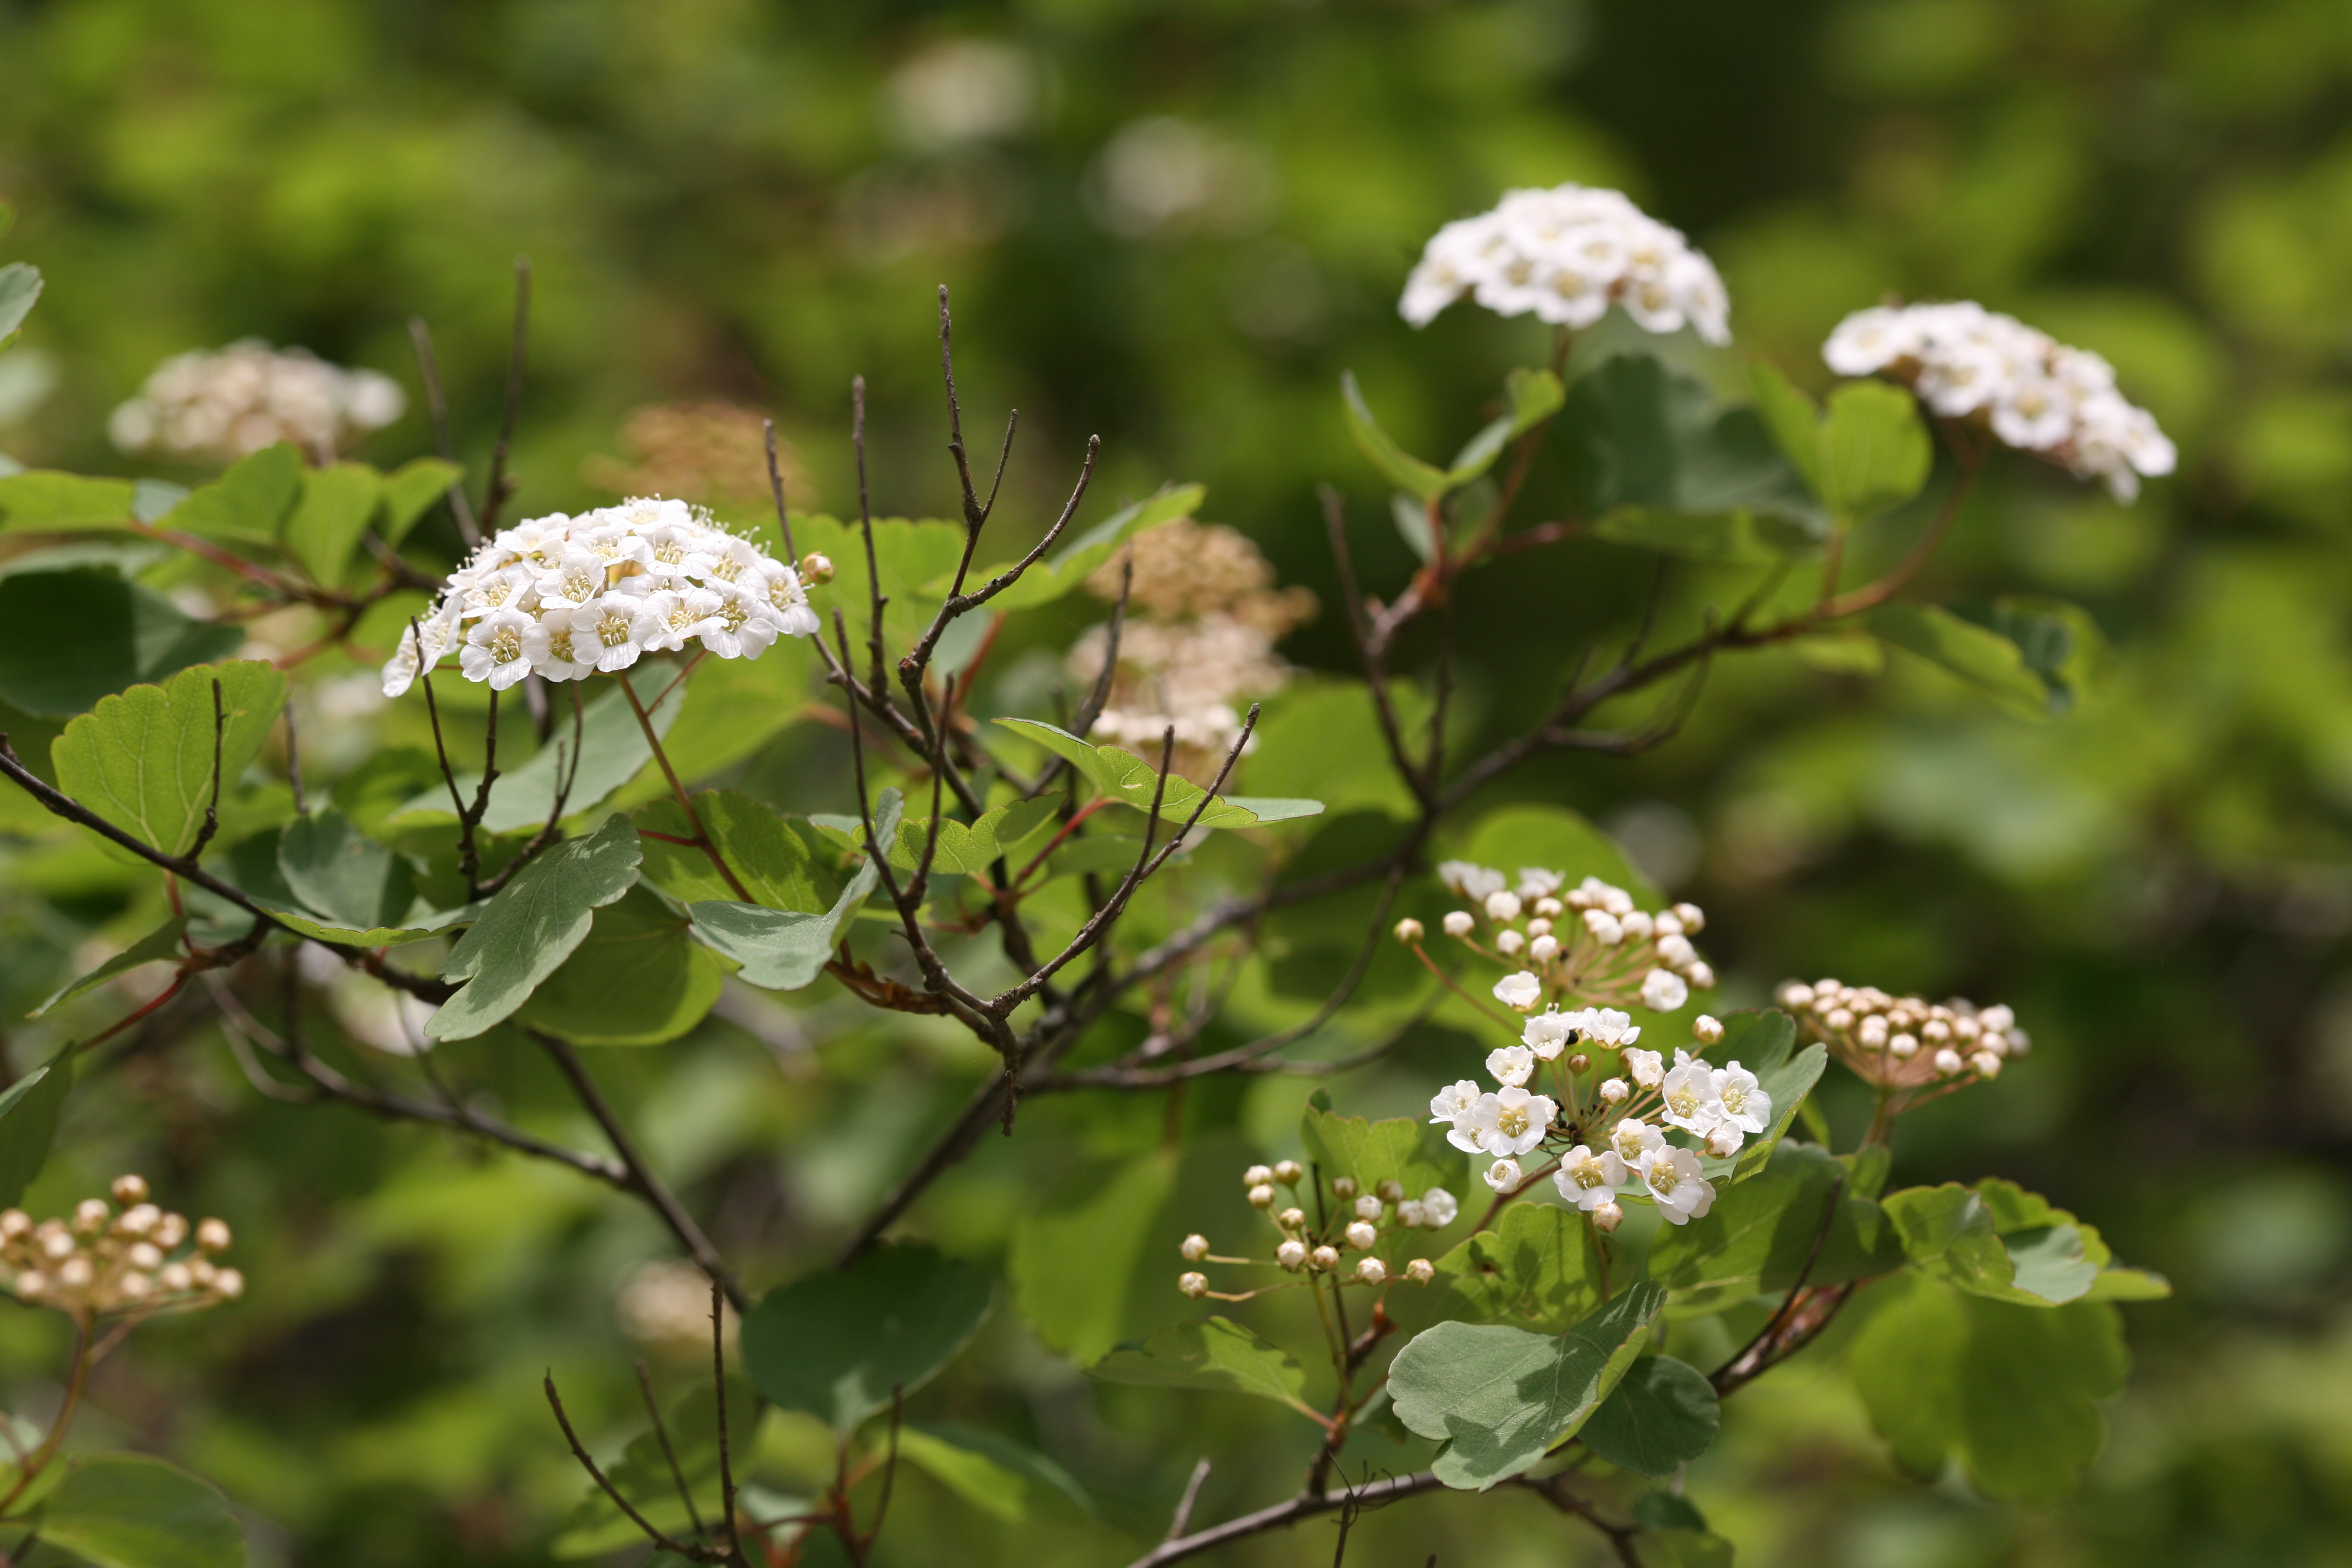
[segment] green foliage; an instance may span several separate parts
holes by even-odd
[[[1386,481],[1416,501],[1426,502],[1442,493],[1449,483],[1447,472],[1404,451],[1381,426],[1364,398],[1352,373],[1343,373],[1341,380],[1342,401],[1349,432],[1359,449]]]
[[[1669,1475],[1679,1466],[1704,1454],[1713,1442],[1720,1423],[1719,1405],[1712,1384],[1703,1373],[1683,1362],[1663,1354],[1640,1357],[1578,1433],[1581,1442],[1600,1457],[1630,1470],[1654,1477]]]
[[[1152,1223],[1175,1188],[1176,1164],[1164,1152],[1152,1149],[1113,1172],[1086,1171],[1075,1173],[1026,1209],[1014,1230],[1007,1265],[1016,1305],[1025,1321],[1049,1347],[1081,1363],[1097,1363],[1118,1342],[1128,1313],[1129,1288],[1151,1236]]]
[[[31,1069],[0,1092],[0,1208],[18,1204],[47,1160],[73,1079],[72,1047],[68,1046],[45,1065]]]
[[[190,666],[221,658],[239,647],[244,637],[238,629],[194,621],[155,592],[103,568],[24,570],[0,577],[0,700],[33,715],[59,718],[84,713],[101,700],[139,683],[158,682]]]
[[[1906,389],[1873,380],[1843,384],[1832,394],[1825,415],[1775,368],[1760,363],[1750,369],[1758,411],[1782,453],[1799,472],[1839,530],[1849,530],[1913,498],[1925,484],[1932,464],[1932,445],[1914,396]]]
[[[1645,1280],[1632,1287],[1556,1338],[1512,1328],[1444,1321],[1415,1337],[1391,1363],[1390,1387],[1397,1415],[1410,1430],[1442,1443],[1432,1468],[1445,1486],[1482,1491],[1532,1467],[1557,1444],[1578,1432],[1631,1370],[1665,1300],[1663,1288]]]
[[[136,1454],[100,1454],[75,1460],[62,1482],[47,1496],[35,1518],[40,1538],[103,1568],[241,1568],[246,1560],[244,1531],[226,1499],[213,1485],[164,1460]]]
[[[1843,1168],[1825,1152],[1809,1145],[1781,1142],[1754,1177],[1723,1192],[1707,1214],[1662,1232],[1650,1250],[1650,1276],[1666,1288],[1677,1316],[1715,1312],[1759,1294],[1784,1292],[1799,1283],[1830,1285],[1895,1271],[1909,1258],[1878,1204],[1847,1190]]]
[[[1585,1214],[1553,1205],[1523,1201],[1506,1209],[1495,1229],[1475,1233],[1437,1260],[1432,1291],[1444,1291],[1444,1309],[1475,1322],[1496,1322],[1546,1334],[1562,1333],[1600,1306],[1602,1267],[1597,1236]]]
[[[1054,726],[1038,721],[1005,718],[996,721],[1066,761],[1101,795],[1150,816],[1156,798],[1160,820],[1180,826],[1192,818],[1194,806],[1209,792],[1172,772],[1162,785],[1159,767],[1115,745],[1092,745]],[[1311,800],[1211,796],[1198,817],[1198,826],[1215,829],[1278,822],[1321,814],[1322,803]]]
[[[0,348],[5,348],[20,330],[23,322],[39,298],[44,283],[38,269],[26,263],[16,262],[0,268]]]
[[[1049,795],[1032,800],[1010,802],[990,809],[970,826],[941,816],[930,863],[934,871],[942,874],[985,873],[999,858],[1011,855],[1015,847],[1034,840],[1042,847],[1042,836],[1062,805],[1059,795]],[[920,864],[930,837],[930,818],[907,818],[900,823],[889,858],[894,868],[910,871]],[[1021,862],[1013,860],[1009,868],[1017,872]]]
[[[128,480],[88,478],[52,470],[30,469],[0,477],[0,531],[70,531],[124,529],[133,514],[135,487]]]
[[[173,961],[179,956],[181,938],[189,922],[186,915],[170,917],[155,930],[53,994],[27,1015],[31,1017],[40,1017],[64,1003],[84,994],[120,974],[150,963]]]
[[[1361,1191],[1371,1192],[1384,1181],[1397,1181],[1408,1196],[1417,1198],[1432,1188],[1459,1186],[1463,1173],[1461,1157],[1447,1142],[1441,1129],[1423,1120],[1402,1118],[1372,1122],[1362,1117],[1343,1117],[1328,1110],[1328,1097],[1318,1094],[1306,1106],[1300,1131],[1310,1161],[1318,1163],[1324,1181],[1340,1175],[1354,1175]]]
[[[162,526],[217,542],[275,547],[285,533],[289,517],[305,495],[304,470],[299,452],[289,443],[279,442],[237,461],[217,481],[196,488],[162,520]]]
[[[1179,1323],[1160,1331],[1139,1344],[1122,1345],[1087,1369],[1091,1375],[1108,1382],[1242,1393],[1274,1401],[1311,1415],[1317,1413],[1305,1402],[1306,1377],[1298,1360],[1246,1327],[1220,1315],[1206,1320]]]
[[[163,685],[142,684],[100,700],[92,710],[70,721],[50,749],[59,787],[82,805],[170,856],[185,855],[199,835],[217,775],[224,796],[256,757],[285,703],[289,682],[283,673],[257,660],[184,668]],[[214,694],[215,681],[219,689],[218,729]],[[129,855],[109,844],[109,852],[128,858]]]
[[[510,1016],[586,941],[594,924],[593,911],[622,898],[639,880],[640,841],[626,818],[615,814],[592,836],[555,846],[524,867],[486,905],[441,967],[442,978],[466,982],[425,1025],[425,1033],[439,1040],[473,1038]]]
[[[656,1044],[677,1037],[701,1021],[719,998],[725,973],[713,952],[691,939],[692,922],[681,908],[640,884],[594,912],[591,932],[558,967],[540,981],[516,1016],[520,1024],[547,1030],[582,1045],[626,1046]]]
[[[1870,633],[1879,640],[1940,667],[2011,711],[2028,717],[2043,717],[2064,709],[2071,701],[2072,688],[2063,700],[2057,697],[2058,685],[2029,665],[2024,648],[2001,633],[1935,605],[1889,605],[1871,611],[1865,620]]]
[[[749,984],[774,990],[795,991],[812,984],[832,954],[833,944],[843,922],[852,918],[879,883],[879,870],[870,857],[849,880],[834,904],[823,913],[777,910],[739,901],[703,900],[689,906],[695,937],[740,965],[738,975]],[[876,805],[874,830],[880,842],[888,843],[896,832],[903,803],[897,789],[884,789]]]
[[[1872,1289],[1871,1311],[1850,1352],[1853,1376],[1874,1423],[1905,1470],[1930,1479],[1957,1459],[1977,1489],[1990,1497],[2044,1504],[2068,1494],[2100,1446],[2104,1427],[2095,1403],[2119,1392],[2126,1366],[2119,1320],[2114,1307],[2078,1301],[2060,1307],[2022,1306],[1955,1287],[1949,1275],[1907,1272]]]
[[[702,791],[694,796],[696,816],[728,867],[759,904],[780,910],[821,912],[835,898],[834,880],[816,859],[818,846],[812,828],[735,791]],[[652,802],[632,816],[643,841],[646,879],[684,902],[731,900],[733,891],[702,847],[675,841],[692,837],[692,826],[674,797]]]
[[[1165,487],[1157,494],[1125,507],[1074,538],[1025,572],[1020,579],[990,601],[990,609],[1002,615],[1054,602],[1081,586],[1089,575],[1111,560],[1123,540],[1165,521],[1195,514],[1205,496],[1205,488],[1198,484]],[[970,575],[964,591],[972,592],[1016,564],[1008,559]],[[952,578],[930,583],[933,592],[943,598]]]
[[[606,692],[583,703],[576,745],[569,721],[558,727],[547,743],[519,766],[502,770],[493,784],[480,828],[494,835],[534,831],[543,825],[568,781],[562,805],[567,820],[589,813],[652,763],[652,753],[625,691],[615,682]],[[676,672],[648,660],[624,676],[646,704],[655,734],[666,737],[678,719],[681,702],[675,697],[660,700]],[[415,794],[396,816],[395,822],[436,826],[441,819],[456,820],[447,784],[438,783]],[[457,774],[457,795],[470,805],[479,784],[479,773]]]
[[[308,909],[334,925],[362,931],[396,927],[415,901],[415,879],[408,863],[385,845],[366,836],[339,809],[331,805],[304,814],[283,826],[278,842],[278,865],[287,889]]]
[[[621,1457],[604,1468],[606,1479],[654,1526],[676,1537],[688,1536],[697,1517],[709,1525],[722,1518],[718,1397],[707,1377],[668,1405],[662,1420],[669,1449],[650,1427],[631,1438]],[[602,1489],[588,1483],[565,1529],[551,1544],[551,1554],[562,1560],[599,1556],[644,1542],[643,1533]],[[752,1388],[730,1376],[727,1388],[726,1418],[730,1455],[747,1457],[754,1451],[759,1400]],[[691,1510],[679,1491],[680,1478],[695,1500]]]
[[[975,1508],[1007,1522],[1019,1523],[1042,1513],[1096,1515],[1094,1500],[1065,1468],[1035,1450],[990,1433],[958,1426],[908,1426],[898,1435],[899,1458],[927,1472]]]
[[[992,1305],[993,1288],[989,1275],[926,1246],[880,1244],[869,1248],[840,1270],[815,1274],[768,1293],[744,1319],[741,1347],[747,1373],[764,1396],[785,1408],[805,1411],[827,1421],[845,1438],[866,1417],[891,1405],[894,1392],[910,1395],[954,1358],[978,1331]]]

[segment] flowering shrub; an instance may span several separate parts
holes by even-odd
[[[1336,1076],[1433,1032],[1454,1056],[1423,1117],[1360,1118],[1317,1089],[1290,1144],[1239,1169],[1246,1236],[1208,1214],[1178,1243],[1177,1298],[1234,1305],[1123,1340],[1087,1295],[1169,1190],[1160,1164],[1028,1215],[1005,1267],[1037,1337],[1103,1382],[1261,1397],[1311,1423],[1311,1458],[1253,1512],[1196,1520],[1206,1459],[1137,1563],[1160,1564],[1332,1512],[1430,1492],[1531,1492],[1630,1563],[1726,1561],[1682,1470],[1714,1444],[1728,1396],[1851,1322],[1845,1365],[1899,1463],[2000,1499],[2054,1496],[2090,1462],[2121,1367],[2116,1303],[2164,1294],[2161,1279],[2116,1265],[2094,1228],[2005,1181],[1888,1190],[1890,1142],[1905,1111],[1999,1076],[2029,1047],[2011,1010],[1818,981],[1721,1004],[1702,910],[1659,896],[1608,840],[1564,807],[1492,805],[1488,787],[1551,752],[1643,752],[1675,734],[1716,660],[1771,644],[1881,645],[1942,664],[2002,700],[2062,710],[2065,607],[2012,606],[1989,620],[1905,599],[1997,446],[2049,457],[2125,494],[2172,453],[2098,361],[1970,306],[1864,312],[1830,341],[1832,369],[1886,374],[1814,400],[1764,365],[1737,406],[1651,353],[1644,333],[1727,339],[1728,302],[1707,260],[1617,194],[1562,186],[1442,229],[1405,290],[1417,325],[1462,297],[1557,329],[1450,462],[1407,451],[1349,379],[1339,406],[1419,566],[1377,595],[1358,581],[1345,500],[1323,497],[1359,680],[1296,691],[1274,645],[1314,607],[1236,531],[1199,522],[1200,487],[1174,487],[1082,525],[1097,451],[1026,549],[1003,549],[963,437],[941,292],[956,521],[793,512],[772,444],[772,515],[726,519],[662,497],[500,524],[512,486],[428,458],[391,473],[334,459],[332,433],[256,447],[192,493],[38,470],[0,480],[0,528],[160,542],[215,614],[76,559],[16,574],[122,613],[84,617],[82,659],[0,675],[17,710],[58,721],[45,760],[0,737],[0,767],[33,805],[139,870],[144,931],[43,1005],[95,1025],[0,1095],[0,1204],[24,1196],[93,1051],[171,1008],[201,1014],[259,1097],[425,1124],[641,1204],[667,1242],[629,1275],[630,1331],[669,1346],[708,1324],[693,1395],[665,1413],[641,1363],[648,1428],[618,1459],[598,1459],[549,1374],[549,1415],[583,1471],[565,1553],[643,1546],[697,1563],[870,1556],[902,1463],[979,1500],[1070,1478],[1001,1434],[959,1444],[909,1418],[992,1311],[995,1262],[926,1241],[925,1195],[992,1133],[1017,1139],[1047,1096],[1181,1096],[1207,1081]],[[773,997],[824,984],[878,1011],[943,1022],[991,1064],[975,1092],[822,1268],[761,1293],[742,1283],[758,1243],[719,1239],[666,1177],[595,1048],[678,1042],[719,1011],[789,1047]],[[0,1287],[73,1322],[68,1397],[0,1470],[0,1518],[116,1568],[241,1560],[236,1517],[211,1484],[154,1459],[85,1456],[51,1484],[89,1368],[148,1316],[268,1293],[215,1262],[227,1228],[163,1213],[131,1176],[60,1220],[0,1214]],[[1479,755],[1460,755],[1447,618],[1468,574],[1574,539],[1746,574],[1736,602],[1679,635],[1592,657],[1529,727]],[[433,749],[355,763],[320,796],[300,761],[337,737],[289,697],[316,661],[364,656]],[[1053,718],[974,704],[1004,626],[1086,588],[1111,608],[1065,656]],[[795,777],[786,806],[716,787],[761,704],[839,731],[843,769]],[[601,1147],[515,1122],[444,1075],[452,1046],[542,1059]],[[771,1407],[829,1430],[831,1474],[813,1497],[781,1492],[751,1434]],[[1574,515],[1527,524],[1513,512],[1548,442],[1577,473]],[[1843,1140],[1818,1090],[1834,1058],[1873,1112]],[[316,623],[308,641],[248,649],[237,626],[288,612]],[[1287,1021],[1236,1031],[1233,1012],[1287,995]],[[383,1061],[319,1049],[320,1016]],[[9,331],[38,290],[0,272]],[[818,700],[758,680],[813,670]]]

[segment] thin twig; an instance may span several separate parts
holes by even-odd
[[[428,327],[421,317],[411,317],[409,330],[419,369],[436,450],[442,460],[456,464],[446,400],[438,374]],[[469,550],[479,547],[483,538],[464,488],[462,472],[449,486],[444,494],[465,544]]]
[[[709,1533],[674,1448],[656,1397],[646,1361],[641,1356],[634,1362],[642,1397],[654,1434],[670,1471],[680,1499],[698,1538],[708,1539]]]
[[[526,372],[531,289],[531,267],[528,256],[518,255],[514,261],[515,300],[505,394],[499,433],[494,447],[483,503],[480,509],[478,530],[485,538],[496,534],[498,515],[516,489],[508,476],[508,458],[518,420]]]
[[[1176,1507],[1168,1530],[1163,1537],[1163,1542],[1173,1541],[1182,1536],[1189,1522],[1200,1493],[1212,1469],[1212,1461],[1205,1455],[1197,1463]]]
[[[722,1493],[722,1520],[731,1559],[740,1560],[741,1550],[736,1515],[736,1487],[731,1468],[730,1441],[728,1426],[723,1323],[725,1306],[719,1278],[715,1272],[711,1278],[710,1305],[712,1355],[718,1449]]]
[[[700,1563],[724,1563],[724,1555],[709,1546],[676,1541],[652,1524],[619,1490],[588,1454],[570,1422],[550,1372],[543,1376],[543,1390],[573,1455],[591,1478],[638,1529],[661,1550]]]

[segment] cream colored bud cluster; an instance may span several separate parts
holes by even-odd
[[[165,361],[150,374],[140,395],[117,406],[108,420],[109,437],[121,450],[187,459],[233,461],[281,442],[291,442],[311,456],[331,454],[362,434],[390,425],[403,414],[406,398],[398,384],[373,371],[343,369],[299,348],[275,349],[261,340],[247,338],[215,351],[192,351]]]
[[[1242,1174],[1248,1203],[1265,1213],[1279,1236],[1272,1262],[1288,1273],[1331,1278],[1336,1284],[1381,1286],[1398,1279],[1422,1285],[1434,1278],[1434,1266],[1425,1258],[1412,1258],[1398,1268],[1390,1257],[1402,1232],[1419,1229],[1442,1230],[1458,1216],[1459,1202],[1444,1188],[1433,1187],[1413,1198],[1394,1180],[1381,1181],[1368,1189],[1353,1176],[1337,1176],[1327,1182],[1328,1200],[1314,1190],[1307,1169],[1296,1161],[1285,1160],[1271,1165],[1252,1165]],[[1263,1265],[1266,1258],[1215,1257],[1206,1237],[1197,1233],[1187,1237],[1178,1249],[1185,1262]],[[1205,1274],[1190,1270],[1179,1276],[1178,1289],[1191,1299],[1244,1300],[1256,1292],[1226,1293],[1213,1290]],[[1300,1203],[1313,1200],[1318,1213],[1312,1219]],[[1301,1184],[1309,1186],[1302,1200]]]
[[[230,1247],[230,1228],[217,1217],[191,1222],[152,1203],[144,1179],[126,1173],[111,1184],[111,1200],[92,1197],[78,1205],[71,1217],[34,1221],[19,1208],[0,1212],[0,1267],[14,1295],[26,1303],[51,1307],[86,1321],[103,1316],[210,1306],[242,1296],[246,1282],[238,1269],[216,1266],[214,1257]]]
[[[1446,913],[1441,924],[1445,933],[1516,971],[1494,985],[1495,996],[1517,1012],[1533,1013],[1545,1000],[1671,1013],[1686,1005],[1691,991],[1712,988],[1717,976],[1690,941],[1706,923],[1699,906],[1685,902],[1654,913],[1638,909],[1630,892],[1589,876],[1571,889],[1561,872],[1522,867],[1514,884],[1501,870],[1451,859],[1436,868],[1440,881],[1472,906]],[[1405,921],[1395,930],[1399,940],[1412,945],[1423,939],[1419,921]]]
[[[1847,985],[1827,977],[1810,984],[1793,982],[1781,986],[1778,998],[1804,1026],[1866,1081],[1885,1089],[1909,1089],[1931,1084],[1975,1081],[1997,1077],[2008,1059],[2027,1054],[2032,1043],[2006,1005],[1979,1009],[1962,999],[1935,1005],[1915,996],[1896,997],[1874,987]]]

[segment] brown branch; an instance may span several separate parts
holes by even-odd
[[[728,1562],[727,1554],[708,1545],[676,1541],[652,1524],[620,1491],[590,1457],[571,1424],[550,1372],[543,1376],[543,1390],[574,1457],[596,1484],[656,1547],[697,1563],[718,1563]]]
[[[1160,1568],[1234,1542],[1292,1525],[1297,1521],[1350,1506],[1361,1507],[1383,1503],[1440,1489],[1443,1485],[1432,1472],[1426,1471],[1335,1490],[1304,1493],[1282,1502],[1194,1533],[1174,1537],[1133,1562],[1129,1568]]]

